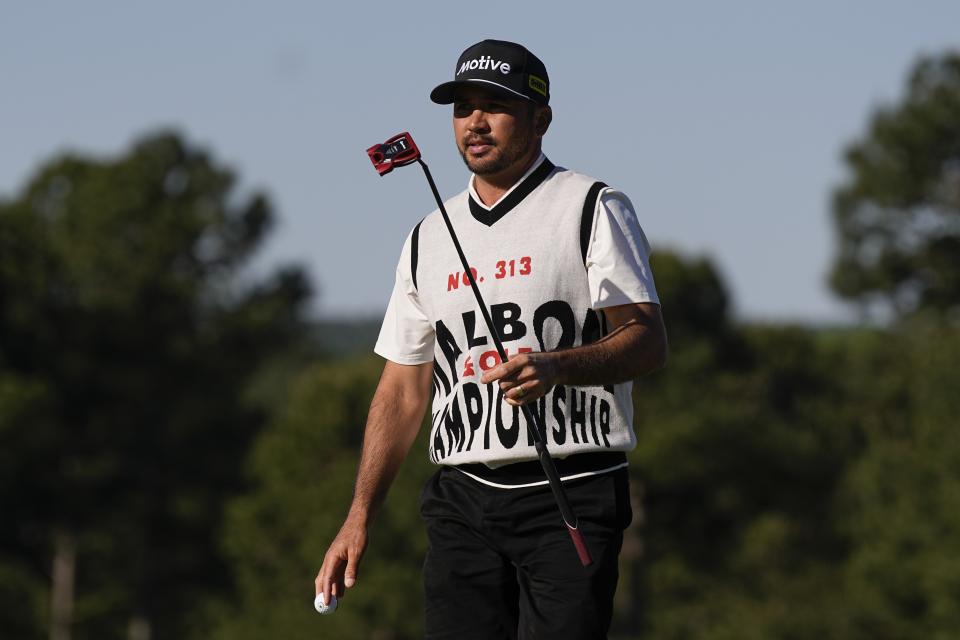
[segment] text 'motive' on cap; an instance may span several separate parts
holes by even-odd
[[[512,42],[488,39],[471,46],[460,55],[455,70],[454,80],[438,85],[430,94],[431,101],[440,104],[453,104],[455,89],[465,85],[486,87],[505,94],[528,99],[538,104],[545,105],[549,104],[549,80],[544,63],[521,45]]]

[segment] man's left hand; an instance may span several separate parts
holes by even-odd
[[[537,399],[547,394],[556,383],[559,371],[557,364],[549,353],[539,352],[535,353],[520,353],[509,360],[485,372],[480,379],[481,383],[487,384],[498,380],[507,403],[513,406],[519,406]]]

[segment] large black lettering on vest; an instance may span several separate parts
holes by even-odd
[[[461,313],[465,345],[458,344],[455,333],[440,320],[436,324],[437,345],[444,358],[434,361],[434,389],[446,399],[442,410],[435,413],[432,420],[431,459],[439,463],[454,453],[490,449],[493,443],[506,450],[534,446],[526,421],[518,408],[505,403],[498,384],[479,385],[480,370],[474,366],[466,366],[472,349],[487,347],[492,343],[483,325],[478,325],[476,312]],[[559,385],[529,406],[541,423],[541,434],[548,445],[589,444],[599,447],[610,447],[611,387],[570,387]],[[530,314],[514,301],[491,305],[491,318],[509,352],[511,348],[507,343],[519,341],[532,332],[541,351],[567,348],[597,340],[601,334],[601,320],[593,310],[586,310],[578,337],[577,317],[569,304],[560,300],[551,300],[540,305]],[[495,358],[488,366],[496,366]]]
[[[509,303],[495,304],[490,307],[491,317],[495,328],[503,343],[522,339],[527,333],[526,327],[519,319],[521,313],[520,306],[514,303]]]
[[[469,311],[462,314],[463,323],[467,339],[467,349],[469,350],[475,347],[485,345],[489,342],[485,335],[476,336],[476,313],[473,311]]]

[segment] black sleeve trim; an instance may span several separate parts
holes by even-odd
[[[422,219],[415,227],[412,233],[411,242],[411,274],[414,287],[417,288],[418,244],[419,246],[419,228],[423,221]]]
[[[600,192],[608,186],[605,183],[598,181],[591,186],[587,194],[584,204],[581,218],[580,233],[580,243],[582,258],[585,265],[595,212]]]

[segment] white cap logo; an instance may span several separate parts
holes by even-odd
[[[499,69],[502,74],[506,75],[510,73],[510,63],[499,61],[495,61],[489,56],[481,56],[481,58],[464,61],[457,72],[457,76],[469,70],[491,70],[495,71]]]

